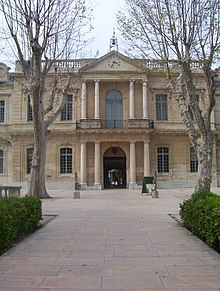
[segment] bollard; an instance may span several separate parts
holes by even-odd
[[[80,192],[79,189],[80,191],[80,186],[78,182],[78,175],[76,171],[75,174],[75,191],[73,193],[73,198],[76,199],[80,199]]]
[[[74,191],[73,194],[73,198],[76,199],[80,199],[80,191]]]
[[[155,190],[153,190],[152,193],[152,198],[159,198],[159,191]]]

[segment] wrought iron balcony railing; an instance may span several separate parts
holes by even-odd
[[[79,129],[118,129],[122,128],[127,129],[153,129],[154,127],[154,123],[152,120],[148,119],[139,119],[119,120],[110,120],[92,119],[82,119],[76,123],[76,128]]]

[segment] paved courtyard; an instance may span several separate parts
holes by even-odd
[[[92,291],[96,290],[109,291],[117,290],[136,291],[157,291],[161,290],[174,291],[220,291],[220,255],[211,249],[179,224],[170,214],[177,216],[179,209],[179,204],[192,193],[192,189],[159,189],[160,198],[141,196],[139,191],[123,190],[81,191],[81,199],[73,199],[73,190],[50,190],[51,199],[43,201],[43,213],[49,215],[56,215],[56,217],[39,230],[12,248],[6,253],[0,257],[0,290],[45,290],[70,290],[74,291],[87,290]]]

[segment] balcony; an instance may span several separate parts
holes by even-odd
[[[91,119],[82,119],[76,123],[76,128],[79,129],[122,129],[120,128],[129,129],[153,129],[154,127],[154,123],[152,120],[148,119],[139,119],[119,120],[109,120]]]

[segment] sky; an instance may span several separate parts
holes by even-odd
[[[95,4],[94,13],[93,12],[94,19],[92,23],[94,28],[93,34],[95,37],[95,41],[91,44],[92,54],[96,54],[97,50],[99,52],[99,56],[101,56],[109,52],[110,38],[112,37],[113,33],[113,29],[115,29],[116,36],[118,40],[119,48],[120,51],[120,34],[117,28],[118,27],[116,19],[116,15],[117,11],[123,8],[124,0],[95,0]]]
[[[91,0],[94,11],[93,12],[93,16],[92,25],[94,29],[91,34],[92,39],[94,40],[90,45],[87,52],[85,57],[100,57],[104,55],[109,52],[110,39],[113,35],[113,29],[115,29],[116,36],[118,40],[119,46],[119,52],[120,50],[120,33],[117,28],[118,27],[116,19],[116,14],[118,10],[123,9],[123,5],[125,0]],[[14,62],[15,58],[14,55],[9,56],[8,54],[1,53],[0,57],[0,61],[5,63],[12,68],[14,68]]]

